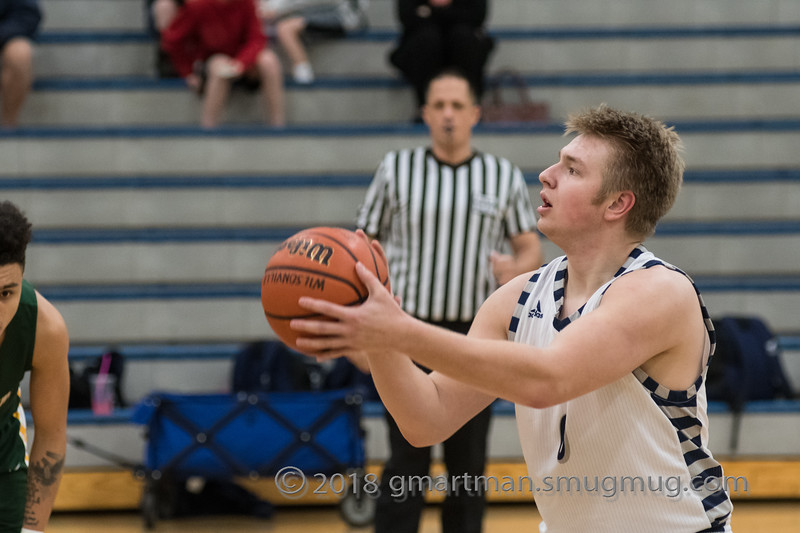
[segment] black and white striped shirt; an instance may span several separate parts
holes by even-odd
[[[358,215],[357,223],[370,237],[379,239],[388,256],[393,291],[401,297],[404,310],[419,318],[434,321],[471,321],[480,305],[496,287],[489,259],[491,250],[502,251],[507,238],[535,230],[535,215],[521,171],[505,159],[478,152],[462,164],[454,166],[438,161],[429,149],[420,147],[387,153],[377,170]]]

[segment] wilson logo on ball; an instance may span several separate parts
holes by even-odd
[[[332,247],[324,245],[318,242],[315,243],[312,239],[290,239],[283,243],[279,249],[286,248],[290,255],[301,255],[324,266],[329,266],[334,251]]]
[[[384,257],[367,240],[344,228],[328,227],[315,227],[302,230],[285,240],[269,259],[262,278],[261,301],[267,321],[277,337],[291,348],[296,348],[297,332],[291,329],[290,323],[293,318],[322,318],[299,305],[299,299],[304,296],[319,298],[342,305],[357,305],[365,301],[369,294],[367,289],[356,273],[355,265],[359,261],[370,270],[386,288],[390,290],[388,267]]]

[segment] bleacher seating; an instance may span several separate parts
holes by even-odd
[[[319,81],[305,88],[287,82],[288,127],[281,131],[258,125],[252,96],[235,93],[223,127],[211,133],[198,129],[199,102],[179,81],[154,78],[154,41],[146,30],[143,0],[42,0],[46,20],[36,52],[37,79],[18,131],[0,133],[0,194],[20,204],[36,225],[25,275],[63,312],[70,329],[73,361],[95,356],[108,346],[119,346],[130,362],[124,392],[134,402],[151,390],[216,391],[226,388],[233,354],[242,342],[271,336],[258,297],[264,265],[278,243],[299,228],[315,225],[351,226],[372,172],[386,150],[425,143],[425,128],[411,124],[412,93],[387,66],[386,55],[397,33],[391,0],[371,0],[371,30],[349,39],[321,43],[310,50]],[[601,102],[658,116],[674,126],[686,142],[687,175],[678,203],[646,246],[695,277],[713,314],[760,314],[782,336],[784,363],[796,388],[800,391],[800,211],[800,109],[794,104],[800,83],[800,11],[793,0],[731,1],[723,7],[711,0],[581,0],[574,2],[495,0],[490,22],[498,43],[489,71],[512,65],[521,71],[535,99],[549,102],[554,121],[544,124],[477,127],[475,145],[508,158],[523,168],[535,199],[538,172],[553,162],[563,143],[561,122],[569,111]],[[742,453],[786,453],[786,446],[800,447],[793,433],[788,440],[753,434],[739,446]],[[93,437],[99,430],[85,413],[72,419]],[[117,436],[122,449],[138,454],[137,444]],[[77,453],[70,464],[91,463],[91,457]],[[545,243],[548,258],[559,252]]]

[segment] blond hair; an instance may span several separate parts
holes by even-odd
[[[609,142],[613,150],[607,168],[603,169],[603,184],[597,198],[598,202],[615,192],[631,190],[635,197],[635,202],[629,213],[626,223],[627,232],[643,239],[653,234],[658,220],[666,214],[674,203],[681,186],[685,164],[681,156],[682,143],[674,129],[652,118],[640,114],[616,110],[605,105],[570,116],[567,120],[565,134],[573,133],[600,138]]]

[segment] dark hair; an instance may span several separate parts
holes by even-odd
[[[427,103],[428,93],[433,82],[445,78],[453,78],[460,79],[467,83],[471,99],[477,106],[478,102],[476,87],[463,70],[457,67],[450,66],[438,71],[428,82],[425,89],[425,101]]]
[[[26,217],[14,204],[9,201],[2,201],[0,204],[0,266],[16,263],[20,264],[24,270],[25,262],[25,257],[27,246],[31,239],[32,231],[32,226]]]

